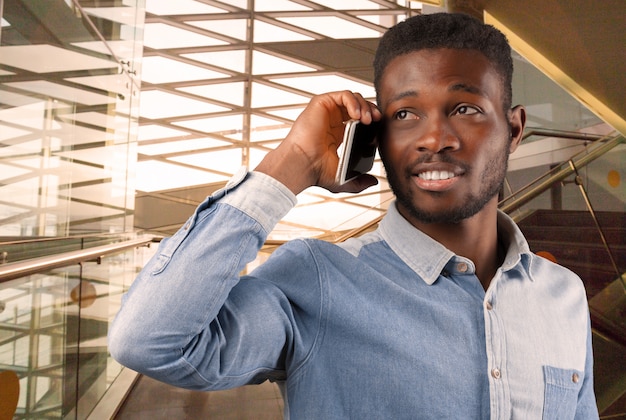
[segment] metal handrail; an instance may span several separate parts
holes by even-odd
[[[555,183],[563,180],[574,173],[574,171],[571,166],[566,166],[556,171],[550,176],[539,182],[541,177],[522,188],[517,192],[499,202],[499,209],[506,213],[509,213],[519,208],[550,188]],[[595,141],[592,145],[601,144],[588,153],[576,156],[570,159],[577,168],[582,168],[603,155],[620,144],[626,143],[626,139],[621,134],[607,140],[603,137]]]
[[[53,269],[90,261],[98,261],[105,256],[119,253],[128,249],[146,246],[161,239],[160,237],[154,236],[149,236],[144,238],[135,239],[118,243],[100,246],[82,250],[41,257],[28,260],[0,265],[0,284],[10,280],[47,271]]]
[[[606,137],[605,135],[588,133],[580,132],[575,132],[560,130],[549,129],[539,128],[528,128],[524,133],[522,137],[522,141],[532,136],[541,136],[548,137],[569,139],[574,140],[593,141],[601,139]]]

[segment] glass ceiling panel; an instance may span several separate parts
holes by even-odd
[[[358,10],[377,9],[381,9],[385,7],[367,0],[344,0],[340,1],[332,0],[311,0],[317,3],[326,6],[326,7],[338,10]]]
[[[233,148],[235,149],[224,150],[193,154],[177,157],[169,158],[169,160],[203,168],[209,168],[216,171],[228,173],[232,173],[238,169],[242,164],[242,148]]]
[[[187,0],[178,0],[174,1],[170,0],[146,0],[146,11],[149,13],[159,15],[172,15],[195,14],[204,14],[227,13],[226,10],[208,5],[197,1]]]
[[[187,115],[195,115],[199,114],[221,112],[230,110],[227,108],[169,93],[156,90],[142,92],[142,105],[140,109],[140,116],[146,118],[152,119],[165,118]]]
[[[247,20],[243,19],[231,19],[227,20],[219,20],[197,21],[192,21],[186,23],[212,32],[221,34],[242,40],[246,40],[247,30]]]
[[[187,58],[223,68],[232,70],[237,72],[244,73],[245,71],[245,66],[246,50],[235,50],[233,51],[205,52],[199,53],[193,53],[181,54],[181,56]]]
[[[323,230],[337,230],[340,226],[344,229],[349,229],[358,227],[363,225],[381,214],[379,211],[369,211],[346,203],[336,202],[324,202],[319,204],[315,204],[293,208],[283,219],[283,221],[299,224],[305,226],[311,226]]]
[[[253,58],[252,73],[256,75],[260,75],[282,73],[291,73],[315,71],[316,68],[300,64],[259,51],[253,51]]]
[[[255,28],[253,41],[256,43],[271,42],[280,42],[297,41],[312,40],[312,37],[302,34],[267,23],[257,19],[255,19],[254,24]]]
[[[236,6],[242,9],[246,9],[247,8],[248,0],[229,0],[227,3],[231,5]],[[223,2],[221,3],[225,3],[227,2]]]
[[[228,135],[237,134],[241,140],[241,136],[243,124],[243,115],[239,114],[234,115],[228,115],[219,117],[207,118],[177,122],[174,123],[175,125],[201,131],[207,133],[211,133],[224,136]]]
[[[153,124],[147,125],[140,125],[138,129],[138,141],[140,142],[148,140],[153,140],[174,137],[184,136],[190,134],[186,131],[178,130]]]
[[[283,90],[262,84],[258,83],[253,83],[252,88],[252,107],[256,108],[295,104],[307,104],[311,97],[296,94]]]
[[[174,60],[158,56],[143,57],[142,68],[142,72],[141,77],[143,81],[154,84],[167,83],[182,81],[213,79],[224,78],[229,75],[222,73]]]
[[[243,106],[245,85],[244,82],[231,82],[229,83],[221,83],[208,85],[184,87],[178,88],[176,89],[178,90],[222,102],[232,104],[236,106]]]
[[[210,37],[162,23],[147,23],[144,28],[144,45],[148,47],[156,49],[179,48],[207,46],[226,45],[226,42]]]
[[[360,93],[366,98],[375,98],[375,91],[373,86],[358,82],[342,77],[335,75],[312,75],[314,76],[281,78],[272,78],[271,81],[315,94],[319,94],[330,91],[337,91],[347,89]]]
[[[315,16],[311,17],[282,17],[277,19],[309,30],[313,32],[316,32],[335,39],[362,38],[376,38],[381,36],[381,32],[371,29],[335,16]]]
[[[147,155],[162,155],[190,151],[200,150],[209,148],[213,148],[232,145],[231,143],[215,139],[208,138],[204,138],[192,139],[188,140],[172,141],[164,143],[141,145],[138,148],[139,153]]]
[[[142,161],[137,163],[136,188],[139,191],[151,192],[155,191],[172,189],[218,182],[227,180],[229,177],[197,169],[189,168],[174,164],[154,161]]]
[[[286,0],[255,0],[254,5],[256,11],[290,11],[311,10],[311,8]]]

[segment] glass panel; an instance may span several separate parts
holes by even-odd
[[[147,192],[180,188],[187,186],[198,185],[227,180],[227,176],[220,175],[204,171],[187,168],[179,165],[153,161],[146,161],[137,163],[137,176],[136,187],[138,191],[143,191]],[[238,169],[234,167],[233,171]]]
[[[268,107],[280,105],[305,104],[309,103],[310,97],[296,94],[273,87],[258,83],[253,83],[252,88],[252,107]]]
[[[160,139],[188,135],[189,133],[185,131],[177,130],[167,127],[151,124],[146,125],[141,125],[138,130],[138,138],[139,142],[150,140]]]
[[[314,2],[325,6],[329,8],[340,10],[354,10],[375,9],[379,9],[383,7],[383,6],[367,0],[344,0],[340,2],[335,1],[331,0],[313,0]]]
[[[233,82],[229,83],[222,83],[207,85],[203,85],[180,88],[176,89],[178,90],[200,96],[226,103],[232,104],[238,106],[243,106],[245,86],[243,82]]]
[[[312,37],[295,32],[257,19],[254,22],[255,31],[254,32],[254,43],[271,42],[280,42],[295,41],[312,40]]]
[[[230,109],[182,96],[156,90],[151,91],[143,91],[142,96],[143,104],[141,108],[141,116],[149,119],[168,118],[177,116],[209,113],[222,112]]]
[[[266,74],[289,73],[315,71],[315,68],[296,63],[292,61],[280,58],[272,55],[257,51],[253,51],[253,69],[251,73],[261,75]]]
[[[194,21],[187,22],[187,24],[201,28],[216,33],[228,36],[242,40],[245,40],[247,36],[247,20],[243,19],[231,19],[227,20]]]
[[[145,25],[144,31],[144,45],[151,48],[158,49],[192,47],[212,45],[226,45],[226,42],[190,31],[182,29],[169,25],[161,23],[150,23]]]
[[[119,308],[122,292],[126,290],[136,275],[137,271],[155,251],[156,247],[149,248],[143,247],[114,256],[103,258],[101,263],[84,263],[82,267],[76,265],[7,282],[0,284],[0,369],[16,372],[20,380],[20,393],[15,419],[69,418],[85,419],[121,370],[121,366],[109,358],[106,343],[106,335],[112,318]]]
[[[227,136],[238,139],[240,140],[243,126],[243,115],[227,115],[222,117],[206,118],[173,123],[176,125],[208,133],[212,133],[218,135]]]
[[[311,10],[310,8],[287,0],[255,0],[254,5],[256,11],[288,11],[307,10]]]
[[[203,14],[226,13],[226,10],[211,6],[197,1],[187,0],[178,0],[174,2],[167,0],[146,0],[146,11],[153,14],[160,15],[198,14]]]
[[[154,155],[175,153],[189,151],[194,151],[230,145],[230,143],[210,138],[197,138],[199,139],[183,140],[173,142],[169,141],[165,143],[142,145],[138,147],[139,153],[149,155]]]
[[[241,73],[245,73],[245,64],[246,50],[236,50],[234,51],[204,52],[198,53],[181,54],[181,56],[187,58],[198,61],[215,66],[236,71]]]
[[[141,50],[137,35],[143,23],[143,9],[135,4],[131,6],[81,8],[77,2],[36,2],[14,1],[1,8],[3,27],[0,49],[0,136],[1,146],[0,163],[4,169],[0,178],[0,226],[0,236],[64,236],[88,233],[119,232],[131,229],[134,191],[130,176],[134,167],[133,145],[136,140],[137,108],[139,85],[133,76],[139,69]],[[97,195],[86,192],[90,185],[99,191]]]
[[[229,75],[214,71],[158,56],[143,57],[142,72],[142,81],[155,84],[171,82],[223,78]]]
[[[601,124],[601,120],[554,82],[548,78],[535,67],[514,52],[514,62],[515,70],[513,76],[513,104],[524,104],[527,111],[527,127],[536,128],[546,128],[571,131],[584,131],[588,128]],[[538,140],[542,137],[533,137],[531,141]]]
[[[334,16],[315,16],[313,17],[282,17],[278,19],[284,22],[316,32],[335,39],[362,38],[375,38],[381,36],[382,32],[365,27],[353,22]]]
[[[233,170],[241,166],[242,166],[242,148],[235,148],[237,149],[232,149],[208,152],[204,153],[197,153],[171,158],[169,160],[203,168],[208,168],[207,162],[211,159],[210,169],[227,173],[233,172]]]
[[[363,83],[358,82],[342,77],[334,75],[316,75],[310,76],[284,78],[272,78],[271,81],[281,84],[299,89],[303,91],[307,91],[315,94],[319,94],[330,91],[337,91],[346,89],[361,93],[366,98],[375,98],[375,91],[373,86]]]

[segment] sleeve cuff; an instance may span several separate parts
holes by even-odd
[[[274,227],[297,203],[296,196],[285,186],[273,178],[260,172],[248,172],[244,167],[231,178],[225,187],[223,197],[219,199],[220,203],[227,204],[238,209],[251,217],[261,224],[268,234]]]

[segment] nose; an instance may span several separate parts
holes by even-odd
[[[451,126],[448,120],[445,116],[431,116],[423,119],[421,126],[421,131],[416,143],[416,147],[418,151],[423,152],[439,153],[453,151],[459,149],[459,139],[455,131]]]

